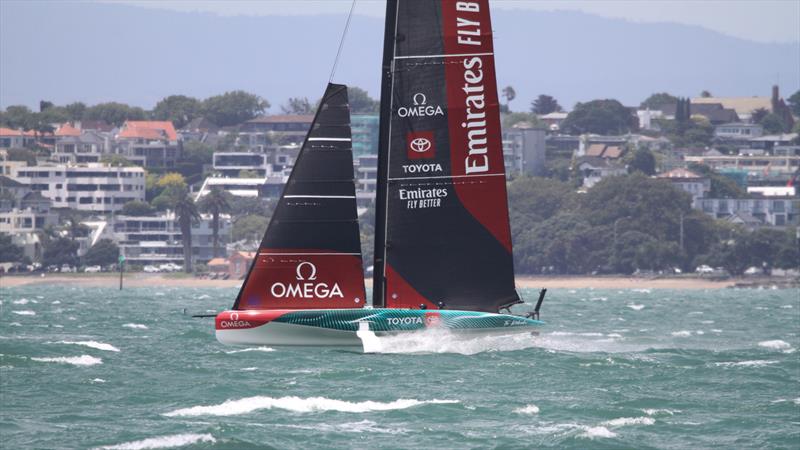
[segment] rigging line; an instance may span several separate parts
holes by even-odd
[[[348,31],[351,20],[355,6],[357,0],[353,0],[350,9],[346,22],[339,44],[336,56],[330,75],[329,79],[329,83],[331,83],[336,71],[345,39],[346,35]]]

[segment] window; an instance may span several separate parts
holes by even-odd
[[[773,202],[773,211],[778,213],[782,213],[785,212],[785,208],[784,201],[782,200],[776,200],[774,201]],[[777,220],[777,215],[776,218]]]

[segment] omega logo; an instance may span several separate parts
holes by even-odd
[[[299,280],[312,280],[310,281],[316,280],[316,274],[317,270],[315,265],[313,263],[306,261],[299,263],[296,269],[296,279]],[[306,266],[310,266],[310,273],[308,278],[304,278],[302,274],[302,267]]]

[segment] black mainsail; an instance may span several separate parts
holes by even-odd
[[[373,302],[376,307],[435,307],[442,301],[448,308],[494,312],[520,301],[515,287],[491,28],[488,0],[463,1],[447,0],[388,0],[387,7],[382,82]]]
[[[346,85],[329,84],[323,97],[284,190],[277,204],[254,261],[232,309],[281,309],[360,308],[365,305],[365,291],[355,193],[349,106]]]

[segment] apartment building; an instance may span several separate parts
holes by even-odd
[[[121,210],[124,204],[132,200],[145,201],[145,170],[139,167],[112,167],[97,162],[79,165],[71,165],[61,164],[17,167],[13,168],[12,178],[21,183],[29,185],[32,190],[51,200],[53,208],[69,208],[100,213],[109,213]]]

